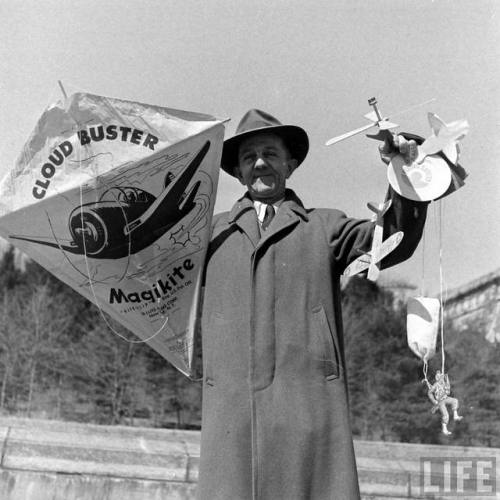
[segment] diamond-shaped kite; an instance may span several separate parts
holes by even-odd
[[[222,121],[210,116],[85,93],[77,93],[48,107],[41,117],[13,169],[0,184],[0,234],[44,267],[132,331],[188,376],[192,374],[194,333],[202,269],[210,232],[224,131]]]

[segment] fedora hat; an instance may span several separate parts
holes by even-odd
[[[238,158],[239,146],[243,140],[259,132],[269,132],[281,137],[290,152],[292,158],[297,160],[299,166],[305,158],[309,148],[309,142],[307,134],[304,129],[293,125],[284,125],[271,115],[263,111],[256,109],[252,109],[245,114],[238,125],[234,136],[224,141],[221,162],[222,169],[234,177],[234,168],[238,163]]]

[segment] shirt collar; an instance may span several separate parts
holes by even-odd
[[[283,209],[288,208],[299,215],[305,220],[309,220],[308,211],[303,206],[300,200],[291,189],[287,189],[285,193],[285,197],[283,201]],[[236,202],[229,213],[228,220],[229,224],[235,222],[242,214],[248,210],[254,210],[254,205],[248,193],[247,193]]]
[[[265,203],[257,200],[254,200],[253,202],[257,215],[259,222],[263,222],[268,204]],[[283,201],[285,199],[281,199],[273,203],[272,205],[274,208],[276,214],[277,212],[279,207]]]

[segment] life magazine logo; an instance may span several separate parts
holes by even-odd
[[[497,488],[496,457],[492,456],[483,457],[420,457],[420,493],[425,498],[439,498],[447,496],[454,498],[496,497]]]

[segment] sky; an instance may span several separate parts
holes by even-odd
[[[451,290],[500,267],[500,167],[500,3],[495,0],[371,0],[317,0],[313,2],[290,0],[151,0],[145,1],[127,0],[22,0],[0,0],[0,177],[10,170],[45,106],[61,97],[57,81],[62,80],[67,92],[82,91],[231,118],[225,130],[231,137],[242,115],[250,108],[264,109],[284,123],[302,126],[309,134],[311,152],[289,182],[307,207],[335,207],[354,217],[370,217],[366,202],[383,200],[387,188],[386,169],[379,159],[377,142],[360,135],[330,147],[323,145],[329,138],[365,124],[364,114],[370,111],[367,99],[376,96],[382,113],[400,124],[400,130],[430,136],[426,114],[433,111],[446,121],[466,118],[471,130],[461,144],[461,163],[469,173],[465,187],[438,203],[431,203],[424,241],[410,260],[382,273],[382,283],[404,281],[416,286],[419,293],[435,294],[439,289]],[[245,190],[235,179],[221,172],[215,211],[227,210]],[[433,98],[434,102],[400,114],[396,113]]]

